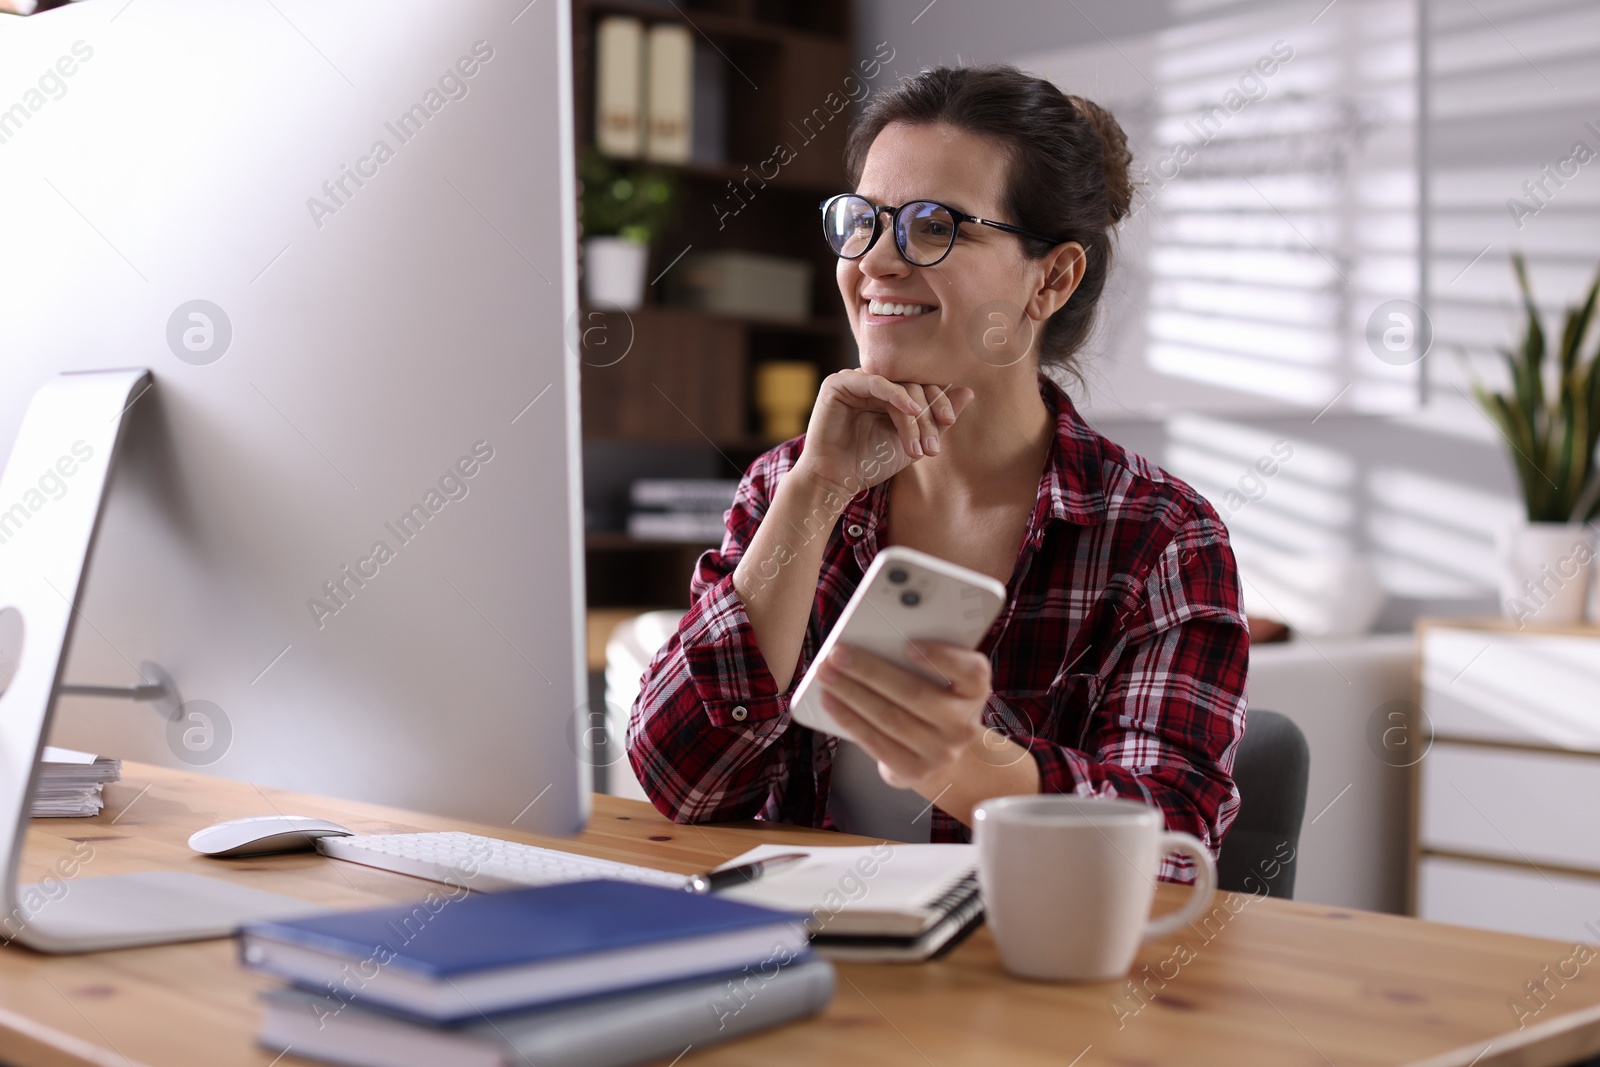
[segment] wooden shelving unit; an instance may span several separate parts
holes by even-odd
[[[597,532],[586,536],[587,575],[590,608],[672,606],[686,606],[689,581],[695,562],[701,553],[716,546],[711,542],[639,540],[619,532]]]
[[[581,371],[585,442],[606,442],[608,457],[637,452],[642,460],[666,447],[704,453],[703,469],[733,479],[766,447],[750,395],[753,368],[763,360],[803,360],[816,363],[820,377],[854,362],[854,346],[834,284],[834,259],[822,243],[817,208],[821,199],[846,187],[841,155],[853,107],[832,115],[824,102],[832,92],[847,98],[846,79],[852,72],[852,6],[850,0],[680,0],[676,4],[643,0],[573,0],[575,122],[580,156],[593,141],[594,36],[599,18],[624,13],[648,22],[684,22],[726,62],[726,162],[678,165],[683,191],[679,224],[652,246],[648,278],[659,279],[686,250],[739,250],[804,259],[813,265],[812,318],[799,324],[744,320],[664,304],[659,284],[650,285],[643,309],[603,314],[609,351],[628,354],[603,366],[586,362]],[[589,604],[594,608],[686,606],[692,562],[708,545],[634,541],[615,528],[590,530],[586,547]],[[788,146],[794,158],[763,181],[760,170],[780,144]],[[813,114],[818,108],[830,120],[820,127]]]

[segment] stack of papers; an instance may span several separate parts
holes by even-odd
[[[103,808],[102,790],[106,783],[120,780],[121,760],[79,751],[46,745],[43,753],[38,784],[32,799],[31,817],[89,817],[97,815]]]

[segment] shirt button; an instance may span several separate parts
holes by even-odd
[[[746,720],[748,716],[748,709],[741,705],[733,708],[731,713],[733,720],[741,722]]]
[[[846,531],[848,535],[854,538],[858,538],[862,536],[864,532],[863,527],[859,524],[852,524],[848,526]]]

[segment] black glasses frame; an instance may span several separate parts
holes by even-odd
[[[873,233],[865,247],[855,255],[846,255],[834,250],[840,259],[855,260],[863,257],[872,249],[883,233],[882,215],[887,211],[891,216],[896,248],[903,260],[913,266],[933,266],[943,261],[953,248],[962,222],[988,226],[1007,232],[1045,242],[1053,247],[1061,241],[1018,226],[974,216],[937,201],[919,199],[897,206],[873,204],[869,199],[859,194],[847,193],[833,196],[821,202],[820,209],[824,226],[825,242],[828,235],[827,216],[829,208],[838,201],[848,198],[861,200],[873,208]],[[930,204],[949,213],[953,221],[950,240],[944,252],[930,263],[918,263],[910,259],[903,244],[899,219],[900,213],[915,204]]]

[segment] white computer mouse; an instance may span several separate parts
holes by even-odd
[[[353,836],[355,832],[336,823],[312,817],[275,814],[234,819],[206,827],[194,833],[188,840],[189,847],[195,851],[209,856],[227,858],[313,850],[317,838],[328,836]]]

